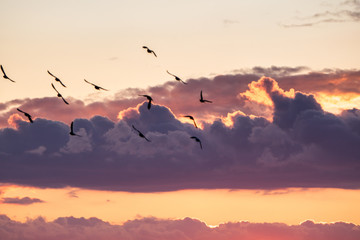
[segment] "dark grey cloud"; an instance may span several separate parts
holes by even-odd
[[[4,204],[11,204],[24,205],[28,205],[36,203],[43,203],[44,201],[40,199],[36,198],[25,197],[21,198],[17,197],[12,198],[10,197],[5,197],[7,198],[2,198],[1,202]]]
[[[18,129],[6,128],[0,129],[0,151],[4,157],[0,160],[0,182],[11,183],[41,187],[69,187],[146,192],[204,188],[210,189],[225,188],[273,189],[291,187],[315,187],[360,188],[359,167],[360,151],[357,147],[360,143],[360,115],[357,109],[345,111],[339,116],[324,111],[312,95],[297,92],[294,97],[287,97],[271,78],[262,77],[258,83],[266,92],[274,104],[273,121],[258,117],[251,117],[235,111],[227,120],[233,122],[232,126],[227,126],[220,119],[210,123],[204,123],[204,130],[197,129],[190,123],[181,123],[168,107],[155,104],[148,111],[146,101],[136,107],[121,111],[121,121],[113,121],[104,117],[96,116],[89,119],[81,118],[74,120],[74,131],[83,137],[69,137],[69,125],[61,122],[37,118],[33,124],[20,120],[15,120]],[[219,83],[237,81],[225,76],[213,79]],[[133,124],[152,142],[147,142],[132,129]],[[203,151],[194,140],[190,136],[196,136],[202,140]],[[207,108],[208,105],[198,105],[197,109]],[[153,91],[163,91],[163,87]],[[205,79],[200,81],[211,82]]]
[[[237,239],[248,240],[255,239],[270,240],[274,239],[291,240],[295,239],[300,240],[308,240],[312,239],[321,240],[336,240],[341,239],[352,240],[356,240],[360,238],[360,226],[343,222],[329,223],[315,223],[311,220],[298,225],[288,225],[281,223],[266,223],[232,222],[224,223],[214,228],[208,227],[205,223],[195,219],[187,218],[179,220],[164,219],[160,219],[152,217],[128,221],[121,225],[114,225],[96,218],[91,218],[87,219],[83,218],[67,217],[58,218],[53,221],[47,221],[41,217],[21,223],[13,220],[4,215],[0,215],[0,239],[25,240],[66,239],[81,240],[85,239],[90,240],[113,240],[117,239],[148,240],[166,240],[170,239],[179,240],[189,239],[204,240],[214,240]]]

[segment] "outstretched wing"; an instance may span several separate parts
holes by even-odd
[[[1,70],[6,77],[6,74],[4,70],[2,65],[0,65],[1,69]]]
[[[61,97],[65,104],[66,103],[68,105],[70,104],[62,97]]]
[[[58,77],[54,76],[51,72],[50,73],[48,69],[47,71],[52,77],[56,78]]]
[[[59,94],[59,93],[53,84],[52,82],[51,84],[52,86],[55,91]]]

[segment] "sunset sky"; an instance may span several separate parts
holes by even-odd
[[[97,0],[59,1],[37,0],[0,0],[0,63],[11,80],[0,78],[0,239],[233,239],[315,239],[319,240],[360,239],[360,67],[360,0],[311,1],[259,0],[133,1]],[[200,91],[213,103],[199,103]],[[84,79],[110,91],[100,91],[86,83]],[[138,95],[149,95],[154,99],[150,110],[145,97]],[[62,94],[68,105],[58,98],[51,84]],[[136,126],[151,142],[141,138],[132,126]],[[70,124],[73,120],[75,133],[81,136],[70,136]],[[30,114],[34,122],[30,122],[17,108]],[[67,87],[61,86],[47,71],[59,78]],[[194,125],[185,115],[193,115],[199,128]],[[155,51],[157,58],[141,47],[146,46]],[[176,81],[167,71],[181,78],[186,84]],[[194,140],[192,136],[199,137],[203,148]]]

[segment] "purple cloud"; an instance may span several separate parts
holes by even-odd
[[[108,223],[96,218],[91,218],[87,219],[83,218],[67,217],[59,218],[50,222],[45,221],[42,217],[22,223],[12,220],[4,215],[0,215],[0,239],[26,240],[35,239],[39,240],[52,239],[72,239],[76,240],[85,239],[109,240],[116,239],[129,239],[138,240],[142,239],[153,240],[165,240],[170,239],[181,240],[186,239],[209,240],[241,239],[246,240],[257,239],[270,240],[274,239],[283,240],[308,240],[312,239],[323,240],[336,240],[341,239],[352,240],[356,240],[360,238],[360,226],[349,223],[340,222],[324,224],[315,223],[312,221],[307,221],[299,225],[288,225],[281,223],[254,223],[246,222],[224,223],[215,228],[211,228],[201,221],[189,218],[178,220],[150,218],[144,218],[125,222],[123,225],[116,225]]]
[[[204,130],[197,129],[190,123],[181,123],[169,108],[155,104],[149,112],[146,102],[122,112],[122,119],[116,122],[104,117],[96,116],[90,119],[74,119],[74,131],[83,137],[70,137],[69,126],[61,122],[37,118],[33,124],[16,119],[17,129],[5,128],[0,130],[0,151],[5,157],[0,162],[0,181],[4,182],[43,187],[63,187],[67,186],[96,189],[133,191],[145,192],[203,188],[227,188],[270,189],[292,187],[321,187],[360,188],[359,167],[360,151],[357,147],[360,143],[360,115],[357,109],[345,111],[340,116],[325,112],[312,96],[297,91],[293,97],[288,96],[278,87],[274,79],[263,77],[256,83],[258,87],[263,89],[274,105],[272,121],[259,117],[250,117],[238,112],[231,113],[227,120],[233,123],[229,126],[219,119],[211,123],[204,123]],[[146,141],[133,130],[132,125],[136,126],[151,142]],[[195,136],[202,140],[203,151],[194,140],[190,136]]]
[[[29,205],[35,203],[43,203],[44,201],[40,199],[36,198],[23,197],[23,198],[16,197],[12,198],[6,197],[8,198],[2,198],[1,202],[4,204],[10,204],[25,205]]]

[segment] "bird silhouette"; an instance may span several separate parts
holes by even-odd
[[[148,106],[147,107],[150,111],[151,106],[151,102],[153,101],[152,97],[148,95],[138,95],[141,96],[146,97],[148,101]]]
[[[188,84],[182,80],[182,79],[175,75],[171,73],[167,70],[167,73],[172,76],[175,77],[175,81],[176,80],[183,83],[184,84]]]
[[[136,129],[134,125],[132,125],[132,127],[136,132],[137,130],[138,135],[146,140],[146,141],[151,142],[150,140],[146,138],[144,134],[142,133],[137,129]]]
[[[156,53],[152,50],[147,47],[148,46],[143,46],[143,48],[147,50],[147,52],[151,54],[151,53],[154,54],[155,57],[157,57]]]
[[[55,78],[55,81],[59,82],[63,87],[66,87],[59,78],[58,78],[48,71],[47,71],[51,76]]]
[[[189,137],[195,140],[197,142],[199,142],[200,146],[201,150],[202,149],[202,145],[201,141],[198,137],[194,136],[191,136],[193,137]]]
[[[53,84],[52,82],[51,84],[52,86],[57,93],[57,97],[62,98],[63,101],[67,104],[69,104],[62,96],[56,89],[54,85]]]
[[[3,73],[3,78],[7,79],[13,82],[15,82],[15,81],[9,78],[6,74],[4,70],[2,65],[1,66],[0,64],[1,70]]]
[[[85,82],[89,84],[94,86],[96,90],[102,90],[100,89],[107,91],[108,91],[108,90],[101,87],[90,82],[85,79],[84,80]]]
[[[74,134],[73,125],[73,121],[72,121],[70,126],[70,130],[69,134],[72,136],[76,136],[81,137],[81,136],[75,133]]]
[[[205,102],[212,103],[212,101],[206,100],[204,99],[202,94],[202,90],[201,89],[200,96],[200,97],[199,101],[202,103],[207,103]]]
[[[196,123],[194,117],[190,115],[186,115],[182,117],[186,117],[192,120],[193,120],[194,125],[197,129],[198,128]]]
[[[18,108],[17,109],[18,111],[22,113],[29,119],[30,123],[34,123],[33,122],[31,115],[23,111]]]

